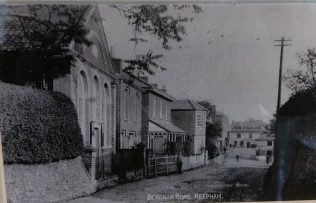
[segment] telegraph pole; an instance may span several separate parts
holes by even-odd
[[[277,107],[276,115],[277,114],[278,114],[280,108],[281,102],[281,94],[282,78],[282,73],[283,57],[283,50],[285,46],[292,46],[289,44],[285,44],[285,42],[288,42],[292,40],[290,39],[284,39],[284,37],[282,37],[281,40],[273,40],[278,43],[280,42],[281,43],[273,46],[279,46],[281,47],[280,58],[279,73],[278,90]]]

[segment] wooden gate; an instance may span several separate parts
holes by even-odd
[[[177,157],[175,156],[165,156],[163,157],[152,157],[148,158],[147,168],[148,172],[147,174],[149,177],[161,175],[167,175],[170,173],[176,173],[177,171],[177,165],[176,160],[177,162]]]
[[[94,159],[96,159],[95,164],[96,169],[95,172],[96,173],[95,175],[96,179],[100,180],[101,179],[106,179],[112,176],[117,174],[117,171],[115,170],[115,166],[117,159],[117,155],[116,155],[112,153],[108,153],[110,154],[105,154],[99,155]]]

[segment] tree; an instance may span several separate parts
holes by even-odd
[[[182,41],[183,37],[186,33],[186,29],[184,23],[190,22],[195,18],[191,17],[182,17],[180,12],[176,12],[186,9],[190,9],[195,14],[202,12],[202,7],[195,5],[134,5],[130,6],[118,5],[110,5],[114,8],[121,12],[128,22],[128,25],[132,26],[135,35],[129,40],[135,42],[135,48],[140,43],[145,43],[149,41],[141,36],[144,33],[148,33],[155,37],[162,42],[162,47],[166,50],[170,50],[169,40],[178,42]],[[155,73],[153,68],[162,70],[163,71],[168,68],[162,66],[157,63],[157,59],[158,59],[164,56],[161,54],[154,54],[152,50],[149,50],[143,54],[137,54],[135,58],[122,60],[128,64],[124,71],[137,76],[144,74],[145,72],[151,75]],[[176,14],[172,16],[171,11]]]
[[[297,92],[310,89],[316,88],[316,48],[311,48],[313,49],[307,49],[307,51],[306,52],[302,54],[298,54],[298,56],[299,70],[288,70],[287,74],[282,78],[287,82],[287,87],[291,89],[294,93]]]
[[[75,59],[68,49],[70,43],[74,41],[81,44],[90,45],[90,41],[86,37],[88,31],[84,25],[85,21],[84,17],[90,6],[60,5],[49,4],[45,5],[39,5],[33,4],[25,6],[1,6],[0,10],[2,14],[1,18],[6,18],[4,27],[5,33],[1,39],[0,54],[0,79],[6,82],[13,82],[21,85],[34,81],[37,87],[43,88],[43,79],[48,83],[48,89],[52,90],[53,79],[64,75],[69,72],[70,66],[74,63]]]
[[[210,119],[211,117],[216,115],[216,106],[211,104],[209,101],[199,101],[198,104],[199,104],[207,109],[208,109],[207,115],[207,119]]]
[[[215,144],[214,143],[218,137],[219,138],[221,136],[222,130],[221,125],[217,123],[213,123],[207,122],[206,127],[207,125],[206,130],[206,148],[208,151],[210,155],[210,157],[216,153],[217,152],[217,148]]]
[[[0,6],[1,20],[5,18],[5,35],[0,37],[0,80],[22,85],[29,83],[35,83],[37,87],[44,88],[43,79],[48,85],[48,89],[52,89],[53,80],[68,73],[75,60],[74,56],[68,50],[69,44],[73,41],[78,44],[83,44],[89,47],[91,43],[87,38],[88,31],[85,25],[85,16],[90,7],[85,5],[59,5],[53,4],[41,5],[34,4],[25,6]],[[201,8],[195,5],[148,5],[118,6],[111,6],[120,11],[128,21],[128,24],[132,26],[135,34],[130,40],[135,42],[136,45],[141,42],[147,42],[140,35],[145,32],[157,37],[162,43],[164,49],[170,49],[169,40],[181,41],[186,32],[184,22],[192,21],[194,18],[182,17],[179,13],[175,16],[168,13],[169,9],[179,10],[192,8],[194,13],[201,13]],[[163,56],[160,54],[154,54],[152,50],[148,50],[145,54],[139,54],[133,59],[127,59],[123,60],[129,65],[125,68],[125,72],[136,75],[140,75],[145,73],[154,74],[153,67],[166,70],[155,61]]]
[[[206,140],[205,142],[206,148],[208,151],[210,155],[210,159],[217,151],[216,145],[213,143],[215,142],[217,138],[221,137],[222,133],[222,127],[221,123],[215,122],[211,122],[207,121],[206,124],[206,132],[205,130],[206,136]],[[215,105],[212,105],[210,102],[206,101],[201,101],[197,103],[201,104],[200,105],[208,109],[208,115],[211,117],[216,115]]]

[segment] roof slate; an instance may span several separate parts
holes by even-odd
[[[185,131],[178,127],[174,125],[169,121],[161,120],[156,120],[150,119],[149,121],[155,124],[169,132],[174,133],[185,133]]]
[[[195,102],[191,100],[179,100],[172,102],[172,104],[171,109],[174,110],[195,110],[204,111],[208,111],[208,109],[207,109],[196,102]]]

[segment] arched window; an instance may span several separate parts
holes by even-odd
[[[103,90],[102,93],[102,116],[101,114],[102,128],[101,145],[102,146],[111,144],[110,143],[110,136],[109,125],[110,127],[109,117],[110,113],[109,108],[109,89],[107,84],[104,84]]]
[[[101,106],[100,98],[100,94],[99,81],[97,77],[98,76],[94,76],[94,81],[93,96],[95,101],[94,102],[93,108],[94,110],[93,109],[94,115],[94,119],[97,121],[101,120],[100,119],[100,113],[101,109],[100,104]]]
[[[83,140],[85,143],[86,138],[85,138],[88,134],[89,136],[89,122],[88,118],[89,113],[88,104],[88,84],[86,76],[84,72],[85,71],[81,71],[79,75],[78,83],[77,87],[78,97],[78,106],[77,104],[78,112],[78,117],[82,135],[83,135]]]

